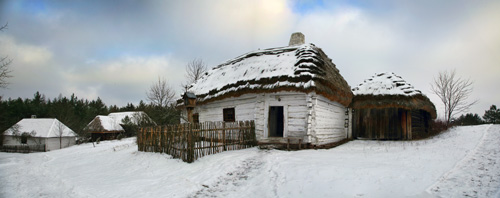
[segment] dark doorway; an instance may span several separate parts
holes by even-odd
[[[269,137],[283,137],[284,123],[284,121],[283,106],[270,106],[269,111],[269,124],[268,122],[269,128]]]

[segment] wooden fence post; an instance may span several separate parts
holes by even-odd
[[[188,157],[187,161],[188,163],[192,163],[194,160],[194,143],[193,132],[194,134],[193,128],[193,124],[189,123],[191,124],[188,124]]]
[[[226,145],[226,141],[225,128],[225,122],[223,122],[222,125],[223,125],[222,134],[223,138],[222,136],[223,140],[223,151],[227,151]]]

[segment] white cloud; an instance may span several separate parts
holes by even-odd
[[[386,63],[394,56],[393,53],[397,50],[399,36],[395,34],[394,30],[384,23],[372,18],[361,9],[353,7],[339,7],[333,10],[322,10],[314,12],[310,12],[299,18],[295,29],[304,33],[306,37],[306,42],[312,42],[322,48],[338,67],[346,80],[353,86],[377,72],[382,72],[391,66]]]
[[[45,64],[49,62],[52,58],[52,52],[45,47],[26,44],[22,44],[15,40],[12,36],[0,35],[0,51],[6,54],[2,54],[3,56],[7,55],[11,59],[15,60],[17,65],[28,65],[37,67]]]
[[[22,43],[11,36],[4,35],[0,35],[0,56],[6,56],[13,61],[9,66],[11,71],[12,78],[6,79],[10,84],[8,85],[8,89],[2,90],[2,94],[6,94],[7,97],[26,97],[31,96],[37,91],[43,91],[54,88],[57,84],[59,80],[58,76],[54,76],[58,69],[54,64],[54,59],[53,52],[46,47]]]
[[[106,103],[124,105],[129,102],[136,102],[145,98],[145,94],[151,84],[159,77],[166,78],[173,88],[179,91],[180,85],[184,78],[184,70],[178,65],[184,65],[184,62],[176,60],[170,56],[148,56],[144,57],[138,56],[127,56],[118,59],[100,62],[101,61],[90,61],[86,64],[75,69],[62,72],[63,79],[67,83],[65,87],[65,92],[69,94],[74,93],[79,96],[83,96],[87,98],[94,99],[99,95]]]

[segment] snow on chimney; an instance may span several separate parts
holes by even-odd
[[[305,43],[305,38],[304,34],[303,34],[300,32],[296,32],[292,34],[290,39],[289,46],[300,45],[301,45]]]

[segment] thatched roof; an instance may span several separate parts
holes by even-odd
[[[156,125],[156,124],[145,112],[141,111],[129,111],[127,112],[117,112],[108,114],[108,117],[112,118],[116,122],[121,125],[124,124],[123,121],[124,118],[127,117],[129,118],[132,124],[139,125],[145,123]]]
[[[434,104],[420,91],[415,89],[412,85],[408,83],[399,76],[391,72],[386,72],[384,73],[378,73],[352,89],[354,94],[354,97],[350,106],[355,109],[374,108],[400,108],[412,110],[413,109],[420,109],[430,113],[432,118],[436,118],[436,110]]]
[[[97,132],[104,133],[102,132],[109,133],[116,133],[123,132],[124,130],[119,121],[117,121],[111,117],[107,116],[98,115],[86,126],[84,130],[92,132]]]
[[[206,73],[187,90],[197,95],[197,104],[201,104],[230,97],[236,97],[248,93],[266,93],[282,91],[292,91],[308,93],[313,91],[341,104],[348,106],[352,99],[353,95],[346,81],[340,74],[334,63],[327,56],[321,49],[312,44],[298,45],[254,51],[240,56],[226,62],[215,67]]]

